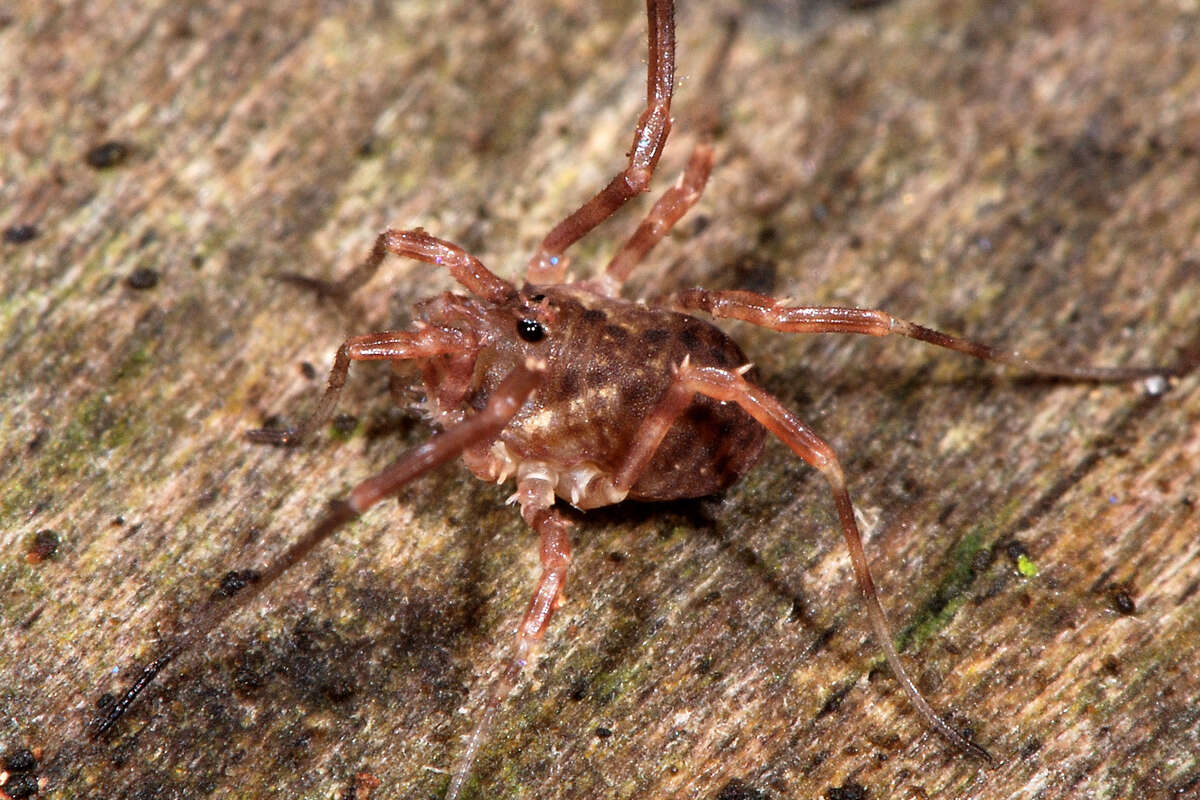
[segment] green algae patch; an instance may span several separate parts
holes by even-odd
[[[949,569],[915,619],[898,637],[898,646],[901,650],[911,644],[918,644],[945,626],[953,617],[966,600],[966,592],[975,579],[977,570],[976,566],[978,557],[987,547],[983,528],[976,527],[963,536],[954,547],[949,557]]]

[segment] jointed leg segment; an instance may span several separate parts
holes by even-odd
[[[462,754],[456,761],[445,800],[455,800],[471,771],[480,746],[485,739],[500,706],[518,681],[536,644],[542,638],[553,613],[562,602],[562,591],[570,561],[569,522],[550,506],[554,503],[553,487],[543,478],[526,478],[518,482],[518,494],[523,518],[539,534],[542,573],[529,606],[518,627],[512,652],[491,685],[477,722]]]
[[[649,59],[647,74],[647,104],[637,124],[627,166],[610,181],[599,193],[552,229],[529,261],[527,280],[534,284],[561,283],[566,272],[567,260],[563,255],[566,249],[611,216],[632,197],[646,191],[665,144],[671,126],[670,109],[674,80],[674,10],[672,0],[647,0],[648,18]]]
[[[620,287],[640,261],[668,234],[673,227],[699,199],[712,169],[714,154],[713,148],[705,143],[695,147],[685,171],[671,188],[665,191],[639,226],[612,259],[599,279],[601,287],[610,296],[618,294]]]
[[[99,737],[112,728],[139,695],[168,664],[200,643],[229,616],[250,603],[287,570],[303,561],[315,547],[380,500],[396,492],[411,480],[456,457],[467,448],[495,437],[516,413],[539,381],[542,367],[536,364],[528,364],[515,370],[498,386],[484,410],[434,436],[426,443],[409,451],[376,475],[359,483],[344,501],[334,501],[321,519],[300,539],[294,543],[262,571],[256,574],[231,597],[217,598],[204,607],[190,620],[188,625],[162,653],[141,670],[139,676],[124,694],[93,726],[92,734]]]
[[[254,442],[289,446],[297,445],[329,421],[347,377],[350,361],[381,360],[399,361],[434,357],[439,355],[468,353],[478,348],[477,342],[464,332],[449,328],[425,327],[411,331],[392,331],[356,336],[345,341],[338,350],[328,380],[326,389],[316,409],[308,419],[297,428],[284,430],[257,429],[246,432],[247,439]]]
[[[677,417],[687,408],[695,394],[702,394],[717,400],[736,403],[805,461],[821,472],[828,482],[851,558],[852,566],[874,630],[893,673],[911,702],[930,726],[960,748],[991,761],[989,754],[954,730],[933,711],[908,675],[893,644],[891,630],[877,595],[841,467],[832,448],[762,388],[746,381],[738,371],[711,367],[694,367],[686,360],[678,368],[673,382],[656,407],[644,421],[636,439],[614,480],[618,489],[630,489],[648,464]]]
[[[808,333],[847,333],[877,336],[899,335],[963,353],[984,360],[1000,363],[1036,374],[1073,380],[1120,382],[1170,375],[1170,370],[1162,368],[1116,368],[1069,365],[1029,359],[1018,353],[947,334],[895,317],[881,310],[833,307],[786,306],[771,297],[746,291],[718,291],[696,288],[673,293],[654,299],[655,303],[686,312],[701,310],[719,318],[737,319],[783,332]]]
[[[370,254],[362,263],[338,281],[325,281],[294,273],[286,273],[278,276],[285,281],[336,299],[344,299],[368,282],[378,271],[388,251],[396,255],[446,267],[457,281],[478,297],[499,303],[509,300],[517,292],[512,285],[490,272],[480,261],[457,245],[430,235],[420,229],[406,230],[388,229],[378,236]]]

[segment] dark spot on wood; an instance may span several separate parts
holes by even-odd
[[[613,731],[607,727],[599,726],[594,729],[595,736],[602,739],[611,737],[613,735]]]
[[[317,374],[315,367],[309,362],[305,361],[300,363],[299,367],[301,375],[308,380],[312,380],[316,378]]]
[[[270,414],[264,418],[261,427],[266,430],[273,430],[286,428],[287,426],[286,420],[280,414]]]
[[[15,244],[22,244],[31,241],[37,237],[39,232],[36,226],[32,224],[15,224],[8,227],[4,230],[3,238],[6,243]]]
[[[244,660],[238,664],[234,670],[232,680],[235,691],[243,695],[250,694],[265,684],[264,674]]]
[[[344,676],[339,675],[331,677],[328,681],[321,684],[320,689],[321,694],[328,699],[335,702],[343,702],[353,697],[356,693],[356,687],[353,681]]]
[[[822,629],[821,632],[806,652],[813,653],[826,648],[836,635],[838,629],[837,626],[829,626]]]
[[[119,165],[127,159],[130,153],[130,146],[120,141],[110,140],[94,147],[88,151],[85,157],[86,163],[95,169],[108,169]]]
[[[1177,600],[1177,604],[1181,605],[1189,600],[1200,591],[1200,579],[1192,582],[1182,591]]]
[[[331,424],[335,433],[343,437],[348,437],[353,434],[358,425],[358,419],[354,415],[341,413],[336,415],[333,419]]]
[[[791,610],[789,618],[794,621],[803,620],[807,618],[807,610],[802,599],[798,596],[792,598]]]
[[[647,384],[640,382],[627,381],[622,383],[619,389],[619,394],[622,407],[631,412],[647,404],[649,399],[647,395]]]
[[[35,453],[39,450],[48,438],[48,431],[44,428],[39,428],[26,444],[27,450],[30,454]]]
[[[852,11],[866,11],[886,5],[893,0],[847,0],[847,8]]]
[[[569,689],[567,697],[574,702],[579,702],[586,698],[589,683],[584,677],[578,677],[569,684]]]
[[[126,278],[125,282],[128,287],[135,290],[146,290],[154,288],[157,284],[159,280],[159,273],[153,269],[147,268],[139,268],[132,271]]]
[[[33,565],[54,557],[57,554],[61,539],[57,532],[47,529],[42,529],[35,533],[26,554],[26,560]]]
[[[256,570],[249,570],[233,571],[228,572],[223,576],[218,588],[214,591],[212,596],[214,600],[231,598],[248,585],[258,581],[260,576]]]
[[[1113,608],[1120,613],[1126,615],[1131,615],[1137,612],[1136,604],[1129,587],[1123,584],[1112,586],[1110,592]]]
[[[1004,544],[1005,554],[1012,563],[1015,569],[1020,559],[1029,557],[1028,551],[1022,543],[1012,539]]]
[[[774,294],[777,287],[778,267],[775,261],[750,254],[737,258],[730,267],[731,280],[735,288],[765,294]]]

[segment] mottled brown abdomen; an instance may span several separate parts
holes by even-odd
[[[545,463],[564,471],[592,464],[600,475],[612,475],[629,449],[643,422],[663,396],[673,379],[674,367],[688,357],[694,365],[735,369],[748,363],[741,349],[719,329],[695,317],[594,294],[574,287],[539,288],[539,319],[545,323],[545,341],[517,345],[507,340],[479,360],[479,386],[485,387],[509,371],[515,359],[533,356],[546,359],[548,369],[536,394],[499,437],[519,460]],[[635,482],[628,496],[643,500],[666,500],[702,496],[723,490],[750,468],[759,456],[766,431],[736,405],[697,395],[670,430],[648,466]]]

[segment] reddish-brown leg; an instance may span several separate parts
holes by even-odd
[[[765,390],[746,381],[738,371],[709,367],[694,367],[687,360],[678,367],[673,382],[655,409],[644,421],[633,446],[614,478],[615,488],[628,490],[648,464],[676,418],[687,408],[695,394],[702,394],[717,400],[736,403],[804,460],[822,473],[830,486],[857,581],[876,635],[894,675],[913,705],[931,727],[960,748],[991,761],[991,756],[952,728],[937,715],[920,693],[904,668],[893,643],[891,630],[877,595],[841,467],[832,449]]]
[[[529,261],[527,279],[532,284],[559,283],[564,279],[567,266],[566,249],[611,216],[632,197],[646,191],[665,144],[671,126],[670,109],[674,80],[674,12],[672,0],[647,0],[649,49],[647,79],[647,104],[638,121],[627,166],[610,181],[599,193],[552,229]]]
[[[714,90],[726,65],[737,31],[737,20],[731,17],[727,21],[725,34],[708,65],[699,84],[707,89],[695,113],[695,128],[699,131],[700,143],[695,146],[684,172],[673,186],[662,195],[637,229],[610,261],[605,270],[595,281],[599,290],[610,296],[618,296],[621,286],[634,269],[692,207],[699,200],[713,167],[714,153],[710,143],[716,129],[720,115]]]
[[[151,681],[173,660],[193,649],[228,617],[251,602],[284,573],[304,560],[316,546],[382,499],[395,493],[406,484],[437,466],[458,456],[463,450],[495,437],[516,413],[536,386],[544,366],[530,363],[513,371],[497,388],[486,407],[480,412],[434,436],[426,443],[404,454],[381,472],[357,485],[345,500],[334,501],[327,512],[303,537],[288,548],[261,572],[239,573],[233,585],[228,585],[193,617],[182,631],[160,655],[144,667],[128,690],[93,726],[93,736],[100,736],[112,728]]]
[[[713,148],[705,143],[695,147],[686,169],[674,186],[665,191],[640,225],[614,256],[598,280],[601,291],[610,296],[619,294],[621,286],[636,266],[669,232],[678,221],[699,199],[712,169],[714,154]]]
[[[833,307],[786,306],[771,297],[744,291],[715,291],[696,288],[673,293],[655,299],[655,303],[683,311],[701,310],[719,318],[737,319],[783,332],[808,333],[847,333],[877,336],[899,335],[970,355],[977,358],[1000,363],[1040,375],[1077,380],[1119,382],[1158,377],[1166,378],[1173,374],[1173,370],[1161,367],[1100,367],[1060,364],[1027,358],[1017,352],[998,348],[940,332],[893,316],[881,310]]]
[[[542,637],[554,611],[561,605],[563,588],[570,559],[569,522],[550,506],[554,503],[553,488],[545,478],[527,477],[518,481],[517,496],[525,521],[539,533],[542,574],[528,608],[517,630],[512,652],[489,688],[482,710],[471,734],[466,748],[456,761],[445,800],[455,800],[467,778],[499,707],[510,693],[521,675],[535,646]]]
[[[342,299],[347,297],[370,280],[378,270],[387,252],[446,267],[455,279],[476,296],[495,302],[503,302],[515,295],[516,291],[512,285],[492,273],[477,259],[458,246],[428,234],[421,229],[405,230],[388,229],[378,236],[371,252],[362,263],[338,281],[325,281],[294,273],[285,273],[277,276],[288,282],[314,291],[322,295]]]
[[[398,361],[432,357],[440,355],[469,353],[477,349],[478,345],[474,338],[463,332],[452,328],[425,327],[414,331],[391,331],[355,336],[345,341],[338,350],[328,380],[326,389],[316,409],[298,428],[284,430],[258,429],[248,431],[245,436],[253,442],[290,446],[297,445],[329,421],[347,377],[350,361],[381,360]]]

